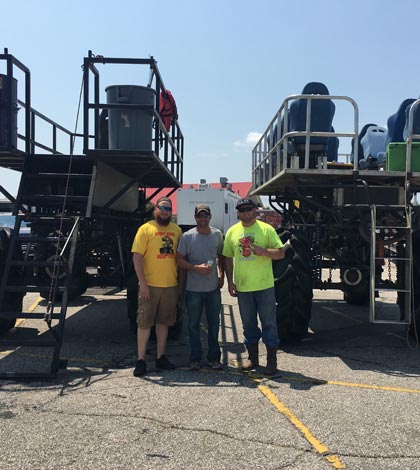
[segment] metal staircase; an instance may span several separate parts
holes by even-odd
[[[0,378],[50,378],[55,376],[59,369],[66,366],[65,361],[60,360],[60,351],[62,343],[68,300],[79,287],[74,285],[75,261],[80,221],[89,206],[89,197],[93,172],[93,163],[85,157],[53,156],[29,156],[26,160],[17,199],[17,206],[23,211],[23,215],[16,210],[16,220],[5,262],[0,292],[0,303],[1,319],[13,322],[21,318],[27,321],[43,319],[48,324],[48,332],[29,339],[17,334],[13,339],[0,338],[0,346],[12,347],[47,348],[51,349],[49,371],[0,372]],[[45,313],[21,312],[21,301],[11,309],[4,308],[11,305],[11,296],[23,297],[28,292],[38,292],[47,300]],[[30,229],[30,235],[24,232],[22,222]],[[60,305],[59,312],[55,312],[58,302]]]
[[[60,356],[68,300],[81,294],[89,287],[112,287],[120,290],[127,286],[134,271],[130,265],[132,240],[139,226],[148,214],[146,188],[154,188],[153,197],[160,193],[169,195],[182,185],[184,138],[175,113],[168,128],[162,120],[160,113],[160,101],[165,89],[155,58],[120,58],[97,56],[90,51],[84,59],[82,70],[83,75],[74,131],[70,131],[31,107],[31,76],[28,68],[5,49],[0,56],[0,65],[4,63],[7,73],[0,76],[4,86],[0,99],[0,110],[4,119],[0,120],[0,167],[21,172],[21,181],[16,199],[0,184],[0,193],[11,201],[16,219],[15,229],[0,228],[0,378],[53,378],[60,367],[65,365]],[[149,80],[147,85],[153,91],[153,102],[103,102],[99,70],[106,64],[130,64],[149,68]],[[118,117],[111,126],[110,110],[140,113],[145,119],[135,118],[132,133],[144,133],[149,137],[133,147],[130,139],[111,146],[110,132],[115,136],[121,130]],[[45,313],[21,312],[27,292],[37,292],[47,300]],[[43,348],[51,349],[47,371],[35,369],[35,358],[47,356]],[[39,347],[36,352],[29,350],[28,360],[20,360],[19,352],[25,348]],[[24,328],[17,328],[8,335],[17,319],[25,319]],[[37,326],[44,331],[46,325],[38,323],[43,319],[49,327],[43,335],[34,336]],[[83,115],[83,134],[77,132],[79,115]],[[23,87],[17,87],[16,70],[23,79]],[[75,147],[81,149],[82,155],[75,155]],[[137,283],[131,293],[137,298]],[[14,372],[17,366],[23,365],[24,370]],[[17,362],[11,357],[16,352]],[[18,111],[24,119],[18,120]]]

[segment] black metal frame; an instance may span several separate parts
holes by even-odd
[[[7,76],[10,80],[14,78],[14,66],[21,70],[25,75],[25,101],[26,105],[25,112],[25,134],[29,134],[28,138],[25,142],[25,151],[28,155],[30,151],[30,141],[31,137],[30,128],[31,118],[30,114],[31,92],[31,81],[29,69],[15,57],[8,53],[8,49],[4,47],[4,53],[0,55],[0,60],[5,60],[7,63]],[[8,105],[7,116],[9,118],[5,121],[10,125],[13,121],[13,104],[11,101]],[[7,148],[2,150],[7,150],[12,151],[17,149]]]
[[[96,56],[90,50],[84,59],[83,70],[83,85],[84,89],[83,108],[84,123],[83,128],[83,150],[85,154],[99,159],[107,156],[120,155],[137,157],[140,152],[126,151],[116,151],[104,149],[99,149],[99,114],[102,109],[141,109],[150,111],[153,115],[155,123],[153,142],[154,144],[153,153],[156,158],[161,161],[178,182],[182,184],[183,178],[183,164],[184,138],[177,121],[173,119],[169,133],[159,115],[160,93],[166,90],[157,65],[157,61],[152,57],[148,59],[122,58],[115,58]],[[96,64],[125,64],[146,65],[150,66],[150,77],[148,86],[152,86],[153,80],[156,94],[155,106],[134,104],[105,104],[99,102],[100,88],[100,74]],[[94,110],[94,149],[90,148],[89,135],[89,116],[92,109]],[[93,74],[94,102],[89,102],[90,73]]]
[[[123,59],[95,57],[90,50],[83,67],[84,115],[83,135],[71,132],[30,107],[30,71],[6,50],[0,56],[0,60],[6,60],[8,76],[13,78],[13,67],[18,66],[25,74],[25,100],[17,102],[25,111],[25,132],[16,136],[25,142],[25,152],[12,148],[0,148],[0,166],[22,171],[22,176],[16,201],[0,184],[0,191],[13,202],[16,221],[0,283],[0,318],[29,318],[40,318],[40,314],[32,315],[19,311],[5,312],[2,300],[6,292],[45,292],[54,286],[52,305],[57,292],[64,293],[60,314],[51,312],[45,318],[55,338],[41,344],[54,348],[51,371],[47,373],[0,373],[0,378],[55,377],[61,362],[59,356],[64,325],[67,302],[73,279],[83,280],[81,288],[106,285],[123,288],[131,274],[130,251],[132,240],[139,225],[145,219],[147,199],[144,195],[146,187],[156,187],[156,194],[164,190],[170,194],[182,184],[184,139],[176,119],[172,120],[171,128],[167,131],[159,113],[160,92],[165,90],[155,59]],[[138,109],[148,109],[154,116],[154,150],[144,151],[99,149],[99,113],[102,108],[127,107]],[[150,86],[154,80],[157,101],[153,106],[100,104],[99,99],[99,73],[96,67],[98,63],[149,65],[150,69]],[[111,166],[111,174],[120,172],[127,177],[121,184],[108,188],[101,194],[106,202],[93,206],[95,184],[99,175],[100,161]],[[67,275],[65,281],[58,277],[60,273],[50,275],[46,270],[52,264],[51,255],[73,232],[69,263],[62,263]],[[130,204],[120,210],[111,209],[112,205],[134,184],[139,188],[139,203],[133,213]],[[36,119],[41,119],[52,127],[52,142],[46,145],[35,140]],[[57,146],[57,132],[64,132],[70,139],[69,152]],[[25,267],[15,287],[9,275],[13,266]],[[83,137],[84,155],[72,155],[76,137]],[[89,103],[89,85],[90,71],[94,77],[94,103]],[[22,220],[30,225],[30,235],[19,234]],[[94,134],[89,136],[89,116],[94,109]],[[25,255],[25,262],[15,257],[14,251],[15,246]],[[8,110],[8,124],[12,122],[13,105]],[[97,267],[97,273],[86,274],[87,267]],[[16,341],[12,345],[37,345]],[[77,230],[70,229],[77,218]],[[51,320],[59,320],[58,325],[51,326]],[[0,339],[1,345],[8,341]],[[74,270],[72,264],[76,257]],[[88,147],[93,142],[93,149]]]

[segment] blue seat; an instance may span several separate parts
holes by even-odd
[[[273,127],[273,147],[282,136],[284,133],[284,116],[281,117],[280,126],[280,135],[278,135],[278,123],[276,122]],[[267,138],[267,147],[269,151],[272,147],[270,145],[270,133],[268,133]],[[290,123],[290,111],[288,111],[288,119]],[[283,146],[280,147],[283,148]]]
[[[406,110],[416,99],[408,98],[403,101],[396,112],[388,118],[387,124],[388,130],[388,135],[386,140],[386,144],[393,142],[404,142],[405,140],[403,135],[406,122]]]
[[[267,151],[270,151],[275,145],[285,132],[284,129],[284,116],[281,117],[280,128],[280,135],[278,135],[278,127],[277,122],[274,124],[273,129],[273,142],[271,147],[270,143],[270,133],[268,133],[267,138]],[[277,173],[276,172],[277,164],[277,156],[275,153],[272,157],[272,166],[273,174]],[[289,141],[287,144],[288,154],[291,154],[291,150]],[[282,152],[284,147],[283,146],[283,142],[280,146],[280,151]],[[266,168],[268,168],[267,165]]]
[[[387,131],[385,128],[378,126],[369,126],[363,138],[361,138],[360,143],[363,149],[363,154],[365,159],[371,157],[377,159],[378,153],[385,152],[386,150]]]
[[[327,161],[331,162],[339,160],[338,159],[338,153],[339,141],[338,137],[330,137],[328,138],[327,157]],[[334,132],[334,127],[331,127],[331,132]]]
[[[361,141],[365,135],[369,127],[373,126],[377,127],[377,125],[372,123],[367,123],[369,124],[364,125],[361,130],[359,134],[358,147],[358,161],[359,161],[365,158],[363,148],[361,144]],[[351,150],[350,159],[351,163],[354,163],[354,137],[351,141]]]
[[[419,135],[420,133],[420,105],[417,105],[415,109],[414,108],[413,119],[413,134],[415,134]],[[409,129],[408,130],[409,113],[411,106],[412,102],[406,107],[405,112],[406,118],[405,125],[403,131],[403,140],[406,141],[408,137]],[[414,139],[414,141],[419,141],[419,139]]]
[[[323,100],[312,100],[311,111],[310,130],[314,132],[330,132],[335,111],[335,104],[329,99]],[[307,99],[302,98],[293,101],[290,106],[290,110],[289,131],[306,131],[306,121]],[[310,152],[318,154],[326,154],[329,141],[329,137],[310,137]],[[328,89],[323,83],[315,82],[309,82],[303,89],[301,94],[316,95],[329,95]],[[303,155],[305,150],[305,136],[298,136],[293,138],[293,146],[298,155]]]

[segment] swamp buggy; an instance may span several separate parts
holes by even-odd
[[[182,186],[184,139],[177,120],[176,106],[168,112],[168,95],[155,59],[115,58],[96,56],[90,51],[84,59],[82,69],[82,83],[78,113],[83,117],[82,132],[68,130],[31,107],[31,76],[28,68],[5,49],[0,58],[0,99],[0,167],[22,172],[16,199],[0,185],[0,192],[13,203],[14,229],[0,228],[0,346],[7,348],[48,348],[51,353],[49,370],[1,371],[0,378],[53,378],[65,363],[60,357],[68,300],[82,294],[89,286],[127,288],[127,304],[130,323],[134,325],[137,306],[137,280],[131,261],[131,244],[138,228],[150,215],[148,201],[160,193],[167,196]],[[101,99],[102,85],[99,71],[124,64],[146,70],[147,86],[129,85],[111,85],[106,88],[106,102]],[[49,329],[47,334],[32,339],[18,339],[18,335],[6,335],[18,318],[45,320]],[[37,292],[47,300],[45,313],[22,312],[22,300],[27,292]],[[176,336],[182,321],[182,308],[179,308],[177,323],[170,333]],[[146,197],[146,187],[156,188],[152,196]],[[47,143],[41,128],[49,128]],[[79,141],[82,151],[75,152]]]
[[[268,196],[271,207],[281,213],[282,225],[279,233],[283,242],[289,241],[292,249],[286,252],[286,261],[273,262],[277,307],[277,319],[279,335],[284,344],[300,341],[307,335],[311,312],[313,289],[338,289],[343,292],[345,301],[351,304],[369,305],[370,321],[376,323],[401,323],[406,325],[410,334],[417,338],[417,331],[420,320],[420,212],[416,197],[420,187],[420,142],[420,100],[410,99],[404,101],[397,112],[388,119],[388,129],[369,123],[358,132],[358,105],[348,96],[330,96],[327,88],[323,83],[311,82],[306,85],[301,94],[287,97],[273,118],[252,152],[253,195]],[[337,102],[350,107],[352,116],[349,132],[335,132],[333,119]],[[351,139],[352,149],[350,161],[338,162],[339,139]],[[382,301],[390,296],[400,308],[385,309]]]

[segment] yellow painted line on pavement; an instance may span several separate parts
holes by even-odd
[[[43,298],[39,296],[28,309],[28,313],[32,313],[39,304],[43,299]],[[23,324],[25,320],[25,319],[21,318],[23,319],[18,319],[16,323],[16,326],[19,326]]]
[[[258,388],[271,403],[288,419],[290,423],[302,433],[304,437],[318,453],[330,463],[334,469],[345,469],[346,466],[337,455],[331,453],[328,447],[313,435],[307,426],[303,424],[289,408],[279,400],[275,394],[265,385],[258,385]]]
[[[330,307],[323,306],[322,308],[344,318],[352,320],[358,323],[368,323],[368,322],[355,318],[349,315],[347,315],[334,309]]]
[[[326,380],[319,379],[307,377],[308,378],[302,378],[290,376],[285,376],[277,375],[271,378],[276,378],[281,380],[294,382],[307,383],[311,383],[317,385],[325,385],[346,387],[385,391],[404,393],[420,394],[420,389],[414,389],[399,387],[384,386],[367,384],[346,382],[342,381]],[[258,378],[263,376],[254,375],[253,378]]]
[[[397,334],[389,332],[385,333],[390,336],[392,336],[398,338],[398,339],[407,340],[407,337],[402,335]]]
[[[43,299],[39,296],[28,309],[28,313],[32,313],[39,304]],[[0,351],[0,355],[2,356],[6,356],[16,351],[14,350],[7,350],[3,351]],[[25,319],[21,318],[16,321],[15,327],[21,326],[24,323]]]
[[[350,387],[366,389],[386,391],[400,392],[407,393],[420,394],[420,389],[413,389],[397,387],[381,386],[365,384],[356,383],[352,383],[337,381],[327,381],[326,384],[346,387]]]
[[[402,387],[397,387],[381,385],[376,385],[360,383],[354,383],[342,381],[326,380],[308,377],[298,377],[283,375],[275,375],[272,379],[277,379],[285,381],[304,383],[311,383],[315,385],[324,385],[345,387],[375,390],[393,392],[403,393],[420,394],[420,389],[413,389]],[[262,378],[266,378],[265,376],[257,373],[238,371],[237,374],[241,375],[245,375],[255,381],[257,381]],[[234,367],[239,369],[241,364],[235,359],[230,362]]]

